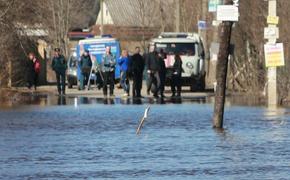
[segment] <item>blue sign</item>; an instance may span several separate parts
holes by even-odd
[[[206,21],[198,21],[198,29],[203,30],[207,29],[207,25]]]
[[[89,50],[90,54],[94,57],[95,61],[94,64],[98,66],[99,65],[101,64],[103,55],[105,54],[106,47],[110,46],[112,54],[116,57],[116,61],[120,56],[121,52],[120,45],[119,41],[115,40],[109,41],[104,40],[102,43],[102,41],[94,42],[95,41],[89,42],[89,41],[77,46],[77,51],[76,49],[77,54],[77,58],[80,59],[82,51],[85,50]],[[115,73],[115,77],[118,78],[120,78],[120,69],[119,65],[116,65]],[[78,68],[78,77],[80,77],[80,68]]]

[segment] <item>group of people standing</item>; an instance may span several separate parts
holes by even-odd
[[[165,60],[167,57],[166,53],[162,49],[158,52],[154,50],[154,47],[150,47],[150,51],[149,54],[145,55],[145,60],[147,68],[147,72],[148,76],[147,81],[147,93],[150,94],[150,90],[152,92],[154,97],[160,97],[158,96],[164,97],[165,84],[167,71],[165,64]],[[180,97],[181,95],[181,82],[182,66],[182,62],[180,56],[177,54],[175,54],[175,61],[173,67],[171,68],[172,72],[171,77],[171,85],[172,97]],[[177,93],[176,95],[176,91],[177,89]]]
[[[57,83],[57,87],[59,95],[65,95],[66,74],[67,67],[67,63],[64,56],[61,54],[61,50],[59,48],[55,48],[54,51],[54,56],[52,60],[52,64],[51,65],[53,70],[55,71]],[[39,76],[41,69],[41,65],[40,61],[36,56],[34,53],[30,52],[28,55],[28,61],[26,62],[27,72],[27,86],[30,90],[33,86],[35,91],[37,89]]]
[[[150,48],[150,52],[142,56],[140,53],[140,47],[136,47],[135,52],[133,56],[129,57],[127,50],[123,50],[121,56],[118,60],[114,61],[114,57],[110,55],[109,51],[107,51],[103,58],[102,66],[106,67],[105,63],[107,58],[110,57],[113,65],[119,64],[121,72],[120,80],[120,84],[124,91],[124,97],[129,96],[130,92],[130,84],[129,79],[133,79],[133,88],[132,93],[133,97],[142,98],[141,92],[144,72],[145,66],[147,69],[147,93],[149,96],[151,91],[156,99],[160,96],[165,97],[164,93],[165,89],[165,84],[167,72],[167,69],[165,64],[165,60],[167,57],[166,53],[161,49],[159,52],[155,51],[153,46]],[[181,83],[182,65],[182,61],[179,55],[175,53],[175,61],[172,68],[171,67],[172,72],[171,77],[171,83],[172,97],[181,97]],[[110,95],[114,94],[113,93],[113,85],[114,73],[109,76],[112,81],[110,81]],[[104,90],[106,87],[107,82],[106,79],[108,78],[105,78],[104,85]],[[104,95],[107,95],[105,89],[104,91]],[[111,71],[114,72],[114,70]]]
[[[140,53],[140,48],[136,46],[134,55],[130,57],[128,56],[128,52],[127,50],[123,50],[121,56],[118,61],[121,71],[121,78],[120,83],[125,93],[124,96],[129,96],[130,92],[130,86],[129,79],[132,78],[133,80],[133,88],[132,93],[133,97],[135,97],[142,98],[141,93],[143,78],[143,74],[145,65],[145,61],[143,57]]]
[[[162,49],[158,52],[154,50],[154,47],[149,48],[150,52],[142,56],[140,53],[141,52],[140,47],[136,47],[133,55],[129,57],[128,50],[123,50],[120,57],[116,59],[115,55],[111,53],[111,47],[108,46],[105,53],[102,58],[101,69],[100,75],[103,80],[102,84],[103,86],[103,94],[105,97],[109,96],[114,98],[115,72],[116,65],[119,65],[121,73],[120,76],[120,84],[124,92],[124,97],[130,96],[130,79],[133,79],[132,96],[140,99],[142,97],[141,92],[143,79],[144,75],[144,70],[146,66],[147,70],[147,93],[149,96],[151,91],[154,97],[164,97],[165,85],[167,70],[165,64],[165,60],[167,57],[166,53]],[[171,88],[173,97],[180,97],[181,93],[181,85],[182,63],[180,56],[177,53],[175,56],[175,61],[173,66],[171,69],[172,73],[171,78]],[[80,64],[82,75],[80,83],[81,83],[81,90],[84,86],[84,82],[87,82],[89,78],[89,72],[92,67],[92,61],[90,57],[89,53],[86,49],[80,60]],[[109,87],[109,95],[108,92],[108,85]]]
[[[119,59],[115,59],[117,58],[111,53],[111,49],[110,47],[106,47],[106,52],[102,58],[101,69],[104,81],[103,82],[103,93],[106,98],[107,94],[107,87],[109,84],[109,88],[110,92],[109,96],[114,96],[115,73],[115,68],[118,63],[121,72],[120,77],[120,84],[122,88],[124,91],[124,96],[126,97],[130,95],[130,84],[129,79],[132,78],[133,80],[133,89],[132,91],[133,97],[137,97],[142,98],[141,93],[143,77],[143,73],[145,64],[144,58],[140,55],[140,48],[136,46],[135,53],[132,57],[129,57],[128,52],[127,50],[123,50]]]
[[[142,97],[141,93],[144,71],[146,66],[147,80],[147,94],[149,95],[151,91],[153,95],[156,98],[160,96],[164,97],[165,84],[167,71],[165,64],[166,54],[162,49],[158,52],[154,50],[154,46],[149,48],[149,53],[142,55],[140,53],[140,47],[136,47],[134,55],[129,57],[127,49],[122,51],[120,58],[116,59],[115,55],[111,51],[111,47],[108,46],[105,53],[102,58],[100,71],[103,87],[103,95],[106,96],[114,97],[115,73],[116,65],[118,64],[121,72],[120,79],[120,84],[124,92],[124,96],[130,96],[130,79],[133,79],[132,96],[138,98]],[[55,71],[57,83],[57,88],[59,95],[65,95],[66,73],[67,67],[67,63],[59,48],[55,48],[51,66],[54,71]],[[182,63],[180,56],[175,53],[175,61],[171,70],[171,84],[172,96],[180,97],[181,93],[181,85]],[[79,65],[81,70],[80,89],[83,90],[86,82],[88,83],[93,64],[89,51],[85,50],[79,61]],[[40,71],[40,63],[33,53],[29,53],[29,58],[30,60],[28,64],[31,77],[28,78],[28,87],[30,88],[34,85],[36,90],[38,75]],[[108,85],[109,87],[109,95],[108,92]]]

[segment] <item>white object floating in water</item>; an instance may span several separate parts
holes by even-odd
[[[148,106],[145,110],[145,112],[143,118],[147,118],[148,117],[148,113],[150,109],[150,106]]]
[[[137,129],[136,134],[140,134],[141,129],[143,126],[144,122],[148,117],[148,113],[150,109],[150,106],[148,106],[145,110],[143,118],[141,120]]]

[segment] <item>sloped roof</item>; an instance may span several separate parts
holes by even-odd
[[[106,3],[108,10],[114,23],[114,25],[121,26],[130,26],[141,27],[142,25],[141,21],[140,20],[140,7],[139,0],[105,0],[104,2]]]

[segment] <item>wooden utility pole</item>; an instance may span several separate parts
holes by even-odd
[[[175,26],[176,24],[175,30],[176,32],[180,32],[180,0],[176,0],[176,13],[175,11],[176,15],[176,19]]]
[[[100,34],[101,35],[105,34],[104,33],[104,6],[103,8],[104,4],[103,5],[104,1],[105,0],[100,0],[100,7],[101,19]]]
[[[228,63],[228,59],[230,52],[230,45],[232,26],[233,22],[225,21],[221,24],[220,36],[221,40],[220,39],[220,44],[218,57],[216,75],[217,82],[217,86],[215,96],[214,112],[213,121],[213,127],[216,128],[223,128],[224,105],[225,104],[226,88],[227,73]],[[228,5],[232,4],[232,0],[225,0],[223,4]]]
[[[201,20],[207,22],[207,18],[208,6],[208,0],[202,0]],[[207,28],[209,27],[204,28],[206,29],[201,30],[200,28],[198,29],[199,33],[200,34],[202,38],[205,51],[206,55],[208,52],[207,37]]]
[[[276,108],[277,106],[277,68],[275,67],[269,67],[268,70],[267,74],[268,78],[268,87],[267,85],[268,91],[268,107],[272,108]],[[277,15],[277,4],[276,0],[269,0],[268,9],[269,16],[276,17]],[[277,40],[276,38],[272,38],[268,40],[268,44],[275,44]],[[276,28],[276,25],[270,24],[269,24],[268,28]]]

